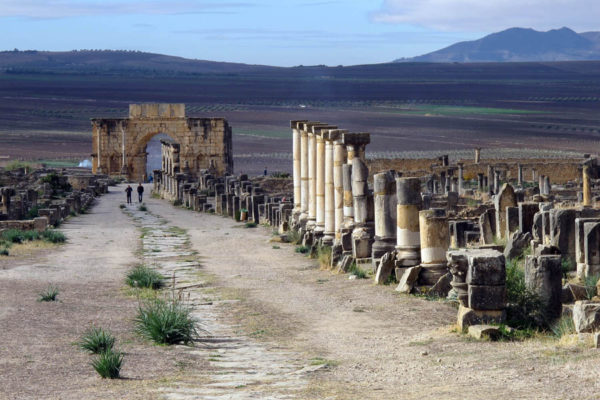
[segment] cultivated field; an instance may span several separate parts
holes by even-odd
[[[321,120],[354,131],[371,132],[373,141],[368,150],[372,157],[403,157],[432,156],[431,152],[461,151],[479,147],[486,149],[516,149],[516,154],[543,158],[557,151],[594,153],[600,134],[600,63],[590,62],[565,63],[482,64],[478,65],[388,64],[340,68],[306,67],[237,73],[171,74],[164,71],[136,73],[125,71],[107,73],[79,71],[55,72],[20,70],[0,72],[0,157],[53,160],[62,159],[77,161],[89,157],[91,150],[91,127],[88,119],[95,117],[126,117],[129,102],[184,102],[189,116],[221,116],[228,119],[234,130],[235,167],[238,172],[261,173],[266,165],[269,171],[291,170],[291,147],[289,119]]]

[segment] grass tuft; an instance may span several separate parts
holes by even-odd
[[[599,278],[600,280],[600,275],[589,275],[584,277],[583,284],[585,288],[586,294],[587,299],[590,300],[597,294],[597,285]]]
[[[93,367],[98,373],[102,378],[114,379],[119,378],[122,365],[123,361],[123,353],[111,349],[106,351],[99,354],[91,363]]]
[[[359,279],[365,279],[368,277],[368,273],[357,265],[356,262],[353,262],[350,267],[348,271],[350,274],[354,275]]]
[[[0,248],[0,256],[9,256],[10,253],[9,252],[8,248],[4,247],[5,248]]]
[[[253,222],[246,222],[245,224],[245,228],[255,228],[257,227],[257,223]]]
[[[46,241],[48,242],[55,243],[63,243],[67,240],[65,236],[62,232],[54,230],[47,230],[41,233],[41,238]]]
[[[320,246],[317,251],[317,257],[321,269],[329,269],[331,266],[332,250],[330,246]]]
[[[86,331],[78,344],[81,349],[86,350],[94,354],[99,354],[107,351],[112,349],[114,345],[115,341],[115,337],[109,332],[97,327],[92,327]]]
[[[120,204],[119,207],[121,209],[125,209],[126,207],[126,205],[124,204]]]
[[[50,284],[45,290],[40,293],[39,292],[39,296],[38,301],[43,302],[47,302],[56,301],[59,293],[59,289],[56,285]]]
[[[158,344],[165,345],[180,343],[187,344],[191,342],[198,336],[198,332],[195,319],[191,315],[191,309],[185,305],[179,300],[170,300],[157,299],[147,301],[139,306],[138,313],[134,320],[136,326],[136,330],[141,336]]]
[[[148,267],[144,265],[138,265],[126,274],[126,283],[130,286],[136,288],[146,288],[157,289],[161,288],[164,284],[163,280],[164,278],[162,275],[153,269]]]
[[[148,211],[147,207],[143,202],[138,208],[139,211],[143,211],[144,212]]]
[[[555,322],[555,323],[550,326],[550,328],[555,338],[559,339],[564,336],[569,335],[575,333],[575,328],[573,318],[569,316],[562,316],[562,317]]]
[[[302,238],[299,231],[297,230],[290,229],[287,233],[287,240],[292,244],[298,245],[302,242]],[[279,233],[274,233],[277,234]]]

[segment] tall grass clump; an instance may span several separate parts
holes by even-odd
[[[311,249],[307,246],[298,246],[295,248],[295,252],[298,253],[303,254],[307,254],[310,250]]]
[[[573,318],[570,316],[563,316],[553,323],[550,328],[554,337],[558,339],[562,338],[564,336],[569,335],[575,333],[575,328]]]
[[[331,267],[332,251],[331,247],[329,246],[320,246],[317,251],[317,257],[321,269],[328,269]]]
[[[60,292],[58,287],[52,284],[50,284],[46,289],[39,293],[38,301],[43,302],[47,302],[56,301],[57,297]]]
[[[586,295],[587,299],[590,300],[597,294],[597,284],[600,278],[600,275],[587,275],[583,280],[583,286],[585,287]]]
[[[302,242],[302,238],[299,230],[295,230],[291,229],[287,232],[287,239],[291,244],[295,244],[296,245],[301,243]]]
[[[138,265],[126,274],[126,284],[132,287],[143,288],[159,289],[164,285],[163,276],[155,270],[144,265]]]
[[[180,343],[188,344],[198,337],[198,332],[195,319],[191,315],[191,309],[180,300],[174,299],[156,299],[149,300],[139,306],[138,313],[134,320],[136,326],[136,330],[139,335],[158,344],[165,345]]]
[[[119,378],[122,365],[123,361],[123,355],[121,352],[110,349],[100,353],[91,363],[93,367],[102,378],[114,379]]]
[[[92,327],[86,331],[78,344],[81,349],[86,350],[94,354],[99,354],[107,351],[112,349],[114,345],[115,341],[115,337],[109,332],[97,327]]]

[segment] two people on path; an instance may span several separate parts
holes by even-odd
[[[140,182],[137,188],[138,198],[139,203],[143,202],[143,197],[144,187],[143,187],[141,182]],[[125,190],[127,198],[127,203],[130,204],[132,203],[131,198],[131,194],[133,190],[131,186],[129,184]]]

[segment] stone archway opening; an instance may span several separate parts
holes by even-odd
[[[164,133],[159,133],[155,135],[147,142],[145,151],[146,157],[146,176],[149,180],[153,175],[153,170],[160,170],[165,162],[164,157],[162,153],[162,142],[177,143],[175,139],[168,135]]]

